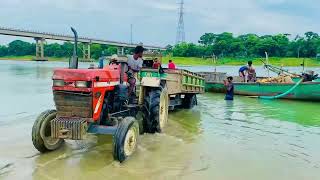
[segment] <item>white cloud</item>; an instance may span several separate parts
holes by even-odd
[[[289,0],[259,0],[262,2],[268,4],[276,4],[277,5],[282,4],[288,1]]]
[[[129,41],[130,27],[130,23],[134,24],[134,39],[137,43],[141,41],[146,44],[165,45],[170,43],[174,43],[176,33],[178,0],[89,0],[28,0],[28,4],[23,0],[1,0],[0,15],[0,26],[14,27],[60,33],[70,33],[69,28],[71,25],[77,27],[79,32],[83,36],[122,41]],[[203,33],[208,32],[220,33],[225,31],[232,32],[236,34],[247,33],[256,33],[260,34],[275,33],[285,33],[300,34],[311,30],[315,31],[320,29],[320,25],[316,23],[320,14],[315,7],[319,7],[320,2],[309,0],[300,1],[296,0],[199,0],[185,0],[185,20],[186,36],[188,41],[196,42]],[[278,11],[277,7],[285,9],[288,4],[292,8],[285,11]],[[306,13],[295,14],[296,10],[303,11],[305,7],[309,11]],[[316,18],[312,14],[318,14]],[[294,8],[299,6],[299,10]],[[276,8],[267,8],[271,6]],[[0,38],[0,41],[6,38]]]
[[[320,26],[314,23],[315,19],[311,17],[306,17],[295,15],[295,9],[292,9],[290,14],[274,11],[264,8],[264,4],[276,4],[287,3],[290,1],[282,0],[270,0],[266,1],[262,4],[254,0],[249,0],[233,1],[231,0],[217,1],[213,3],[209,0],[202,0],[202,3],[190,6],[188,11],[192,16],[196,16],[202,23],[203,28],[215,32],[221,32],[226,31],[233,32],[237,34],[244,33],[256,33],[260,34],[273,33],[282,33],[286,32],[291,33],[300,33],[311,30],[316,31]]]

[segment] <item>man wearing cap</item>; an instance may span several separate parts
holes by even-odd
[[[133,92],[134,88],[135,88],[136,80],[135,78],[137,73],[141,70],[143,63],[143,62],[142,58],[144,49],[143,46],[139,45],[134,50],[134,54],[128,56],[128,60],[129,72],[133,74],[131,75],[133,76],[129,77],[129,83],[130,85],[128,95],[129,93],[129,97]]]
[[[117,63],[119,59],[118,55],[115,54],[111,56],[110,61],[112,63]]]
[[[106,57],[100,57],[99,59],[99,63],[98,67],[99,69],[103,69],[104,67],[104,59],[105,61]],[[119,59],[118,55],[115,54],[111,56],[110,60],[111,64],[113,62],[117,62]]]

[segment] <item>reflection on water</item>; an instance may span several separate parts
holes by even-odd
[[[197,107],[192,110],[179,110],[172,112],[170,112],[170,122],[164,133],[183,139],[185,141],[191,142],[195,140],[201,132],[201,112],[198,107]]]
[[[236,96],[234,101],[224,101],[224,94],[207,94],[198,96],[198,106],[192,110],[182,110],[171,112],[169,116],[169,123],[163,134],[152,135],[146,134],[140,137],[137,152],[126,162],[122,164],[112,161],[112,138],[108,136],[91,136],[85,141],[77,142],[69,141],[59,150],[49,153],[40,155],[33,147],[31,140],[31,130],[33,122],[39,113],[47,109],[53,108],[51,89],[51,77],[53,68],[67,66],[67,63],[47,63],[0,61],[0,76],[3,84],[7,85],[1,88],[0,119],[0,179],[37,179],[41,180],[62,179],[180,179],[297,179],[320,179],[320,115],[317,110],[319,105],[315,103],[280,100],[276,101],[270,101]],[[88,64],[82,64],[83,68]]]

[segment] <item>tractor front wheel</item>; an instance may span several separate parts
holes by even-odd
[[[62,146],[65,140],[61,139],[56,139],[51,137],[51,121],[55,119],[56,117],[56,110],[48,110],[40,114],[34,123],[32,130],[32,139],[34,147],[40,152],[42,153],[55,150]]]
[[[113,140],[113,155],[114,159],[120,162],[120,163],[124,161],[136,150],[138,137],[139,135],[139,125],[135,118],[131,117],[126,117],[119,122],[118,127],[114,135]]]

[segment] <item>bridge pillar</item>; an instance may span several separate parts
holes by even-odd
[[[33,57],[33,60],[38,61],[48,61],[48,58],[44,57],[44,45],[45,39],[43,38],[35,38],[36,44],[36,55],[34,59]]]
[[[91,44],[89,43],[83,43],[83,61],[92,61],[91,58]]]
[[[125,55],[124,48],[125,47],[118,47],[118,51],[117,54],[120,55]]]

